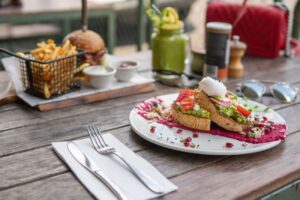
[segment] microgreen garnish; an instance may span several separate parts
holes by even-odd
[[[246,101],[247,103],[248,99],[248,98],[244,96],[243,99],[243,101]]]
[[[267,107],[262,111],[264,112],[268,112],[270,108],[271,107]]]

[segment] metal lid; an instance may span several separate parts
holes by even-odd
[[[209,32],[225,34],[230,34],[230,33],[232,29],[232,25],[228,23],[218,22],[208,22],[206,25],[206,30]]]

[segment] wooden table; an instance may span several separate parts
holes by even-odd
[[[157,88],[154,92],[120,98],[47,112],[38,112],[21,103],[8,105],[0,107],[0,197],[7,199],[30,199],[34,200],[47,199],[89,199],[93,198],[88,192],[78,181],[63,162],[55,154],[51,146],[51,142],[84,138],[88,136],[83,126],[100,121],[102,130],[113,134],[126,145],[151,163],[167,177],[179,187],[178,191],[165,196],[160,199],[226,199],[252,199],[260,197],[300,178],[300,125],[299,121],[300,113],[300,107],[299,98],[294,104],[281,104],[271,105],[287,122],[289,129],[289,136],[279,146],[267,151],[250,155],[236,156],[203,156],[177,152],[153,145],[137,136],[130,128],[128,120],[128,114],[135,104],[148,98],[177,91],[178,89],[157,84]],[[300,57],[294,60],[279,58],[271,60],[247,57],[244,61],[247,68],[245,78],[255,78],[263,80],[270,79],[290,82],[300,86]],[[146,52],[125,57],[128,59],[133,58],[140,61],[144,67],[140,73],[146,76],[151,76],[150,65],[150,54]],[[226,82],[231,89],[237,80]]]
[[[64,36],[71,32],[71,20],[78,19],[78,23],[80,23],[81,11],[81,1],[79,0],[73,1],[71,2],[67,0],[22,0],[22,7],[9,7],[0,9],[0,23],[17,24],[30,23],[53,22],[61,21],[63,24],[63,28],[62,32],[63,36]],[[116,15],[114,10],[114,6],[116,2],[120,2],[125,0],[107,0],[103,1],[99,0],[89,0],[88,3],[89,13],[89,17],[107,17],[108,22],[107,31],[107,36],[108,38],[107,45],[109,52],[112,52],[115,45],[116,33],[115,27],[116,23]]]

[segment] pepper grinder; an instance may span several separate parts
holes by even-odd
[[[233,41],[231,42],[230,49],[230,56],[229,73],[229,77],[232,78],[239,78],[243,76],[244,74],[244,67],[241,60],[245,53],[246,47],[247,47],[245,43],[241,42],[239,37],[238,35],[234,35],[233,37]]]

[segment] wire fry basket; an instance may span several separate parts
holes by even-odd
[[[19,62],[21,74],[21,79],[24,91],[32,95],[40,97],[47,99],[79,89],[81,86],[81,71],[82,57],[84,54],[83,50],[77,49],[78,53],[65,57],[53,60],[47,62],[43,62],[35,60],[26,52],[27,58],[13,53],[3,49],[0,49],[0,51],[4,52],[17,58]]]

